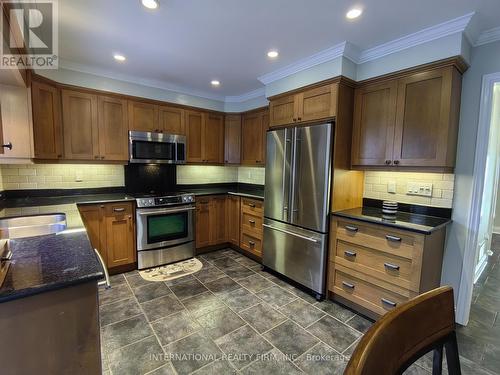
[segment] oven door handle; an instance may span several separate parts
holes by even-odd
[[[147,211],[142,212],[138,212],[138,214],[142,216],[146,216],[156,214],[167,214],[172,213],[185,212],[189,211],[196,210],[196,207],[190,207],[186,208],[177,209],[163,210],[151,210],[147,209]]]

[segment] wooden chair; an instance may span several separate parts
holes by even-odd
[[[458,350],[455,329],[455,320],[453,290],[451,287],[440,287],[416,297],[386,314],[377,321],[361,339],[352,356],[345,370],[344,375],[386,375],[401,374],[413,363],[428,351],[434,349],[433,366],[433,375],[442,374],[443,347],[445,348],[449,375],[457,375],[461,374]]]

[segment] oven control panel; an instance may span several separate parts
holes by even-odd
[[[137,207],[141,208],[146,207],[151,207],[166,206],[182,204],[189,204],[195,202],[195,196],[191,194],[184,194],[180,195],[157,197],[136,198]]]

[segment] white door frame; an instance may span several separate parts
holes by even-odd
[[[471,205],[467,229],[468,229],[465,246],[459,293],[457,301],[457,321],[462,324],[468,324],[470,310],[475,272],[475,259],[478,242],[478,235],[484,186],[485,173],[491,122],[493,91],[494,85],[500,82],[500,72],[496,73],[483,75],[482,84],[478,130],[476,144],[474,167],[473,173]]]

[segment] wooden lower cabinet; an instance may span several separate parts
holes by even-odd
[[[262,257],[263,213],[263,201],[251,199],[232,195],[218,195],[214,196],[206,196],[197,198],[196,207],[196,249],[212,246],[230,244],[246,251],[258,257]]]
[[[118,202],[113,203],[86,205],[80,205],[78,208],[90,240],[93,247],[97,249],[103,258],[106,265],[110,271],[127,268],[129,266],[135,268],[136,257],[135,238],[134,207],[132,202]]]
[[[445,229],[439,229],[429,234],[424,234],[348,219],[337,217],[332,220],[330,232],[329,277],[329,295],[362,311],[361,312],[376,318],[413,297],[440,286],[442,262],[444,249]]]

